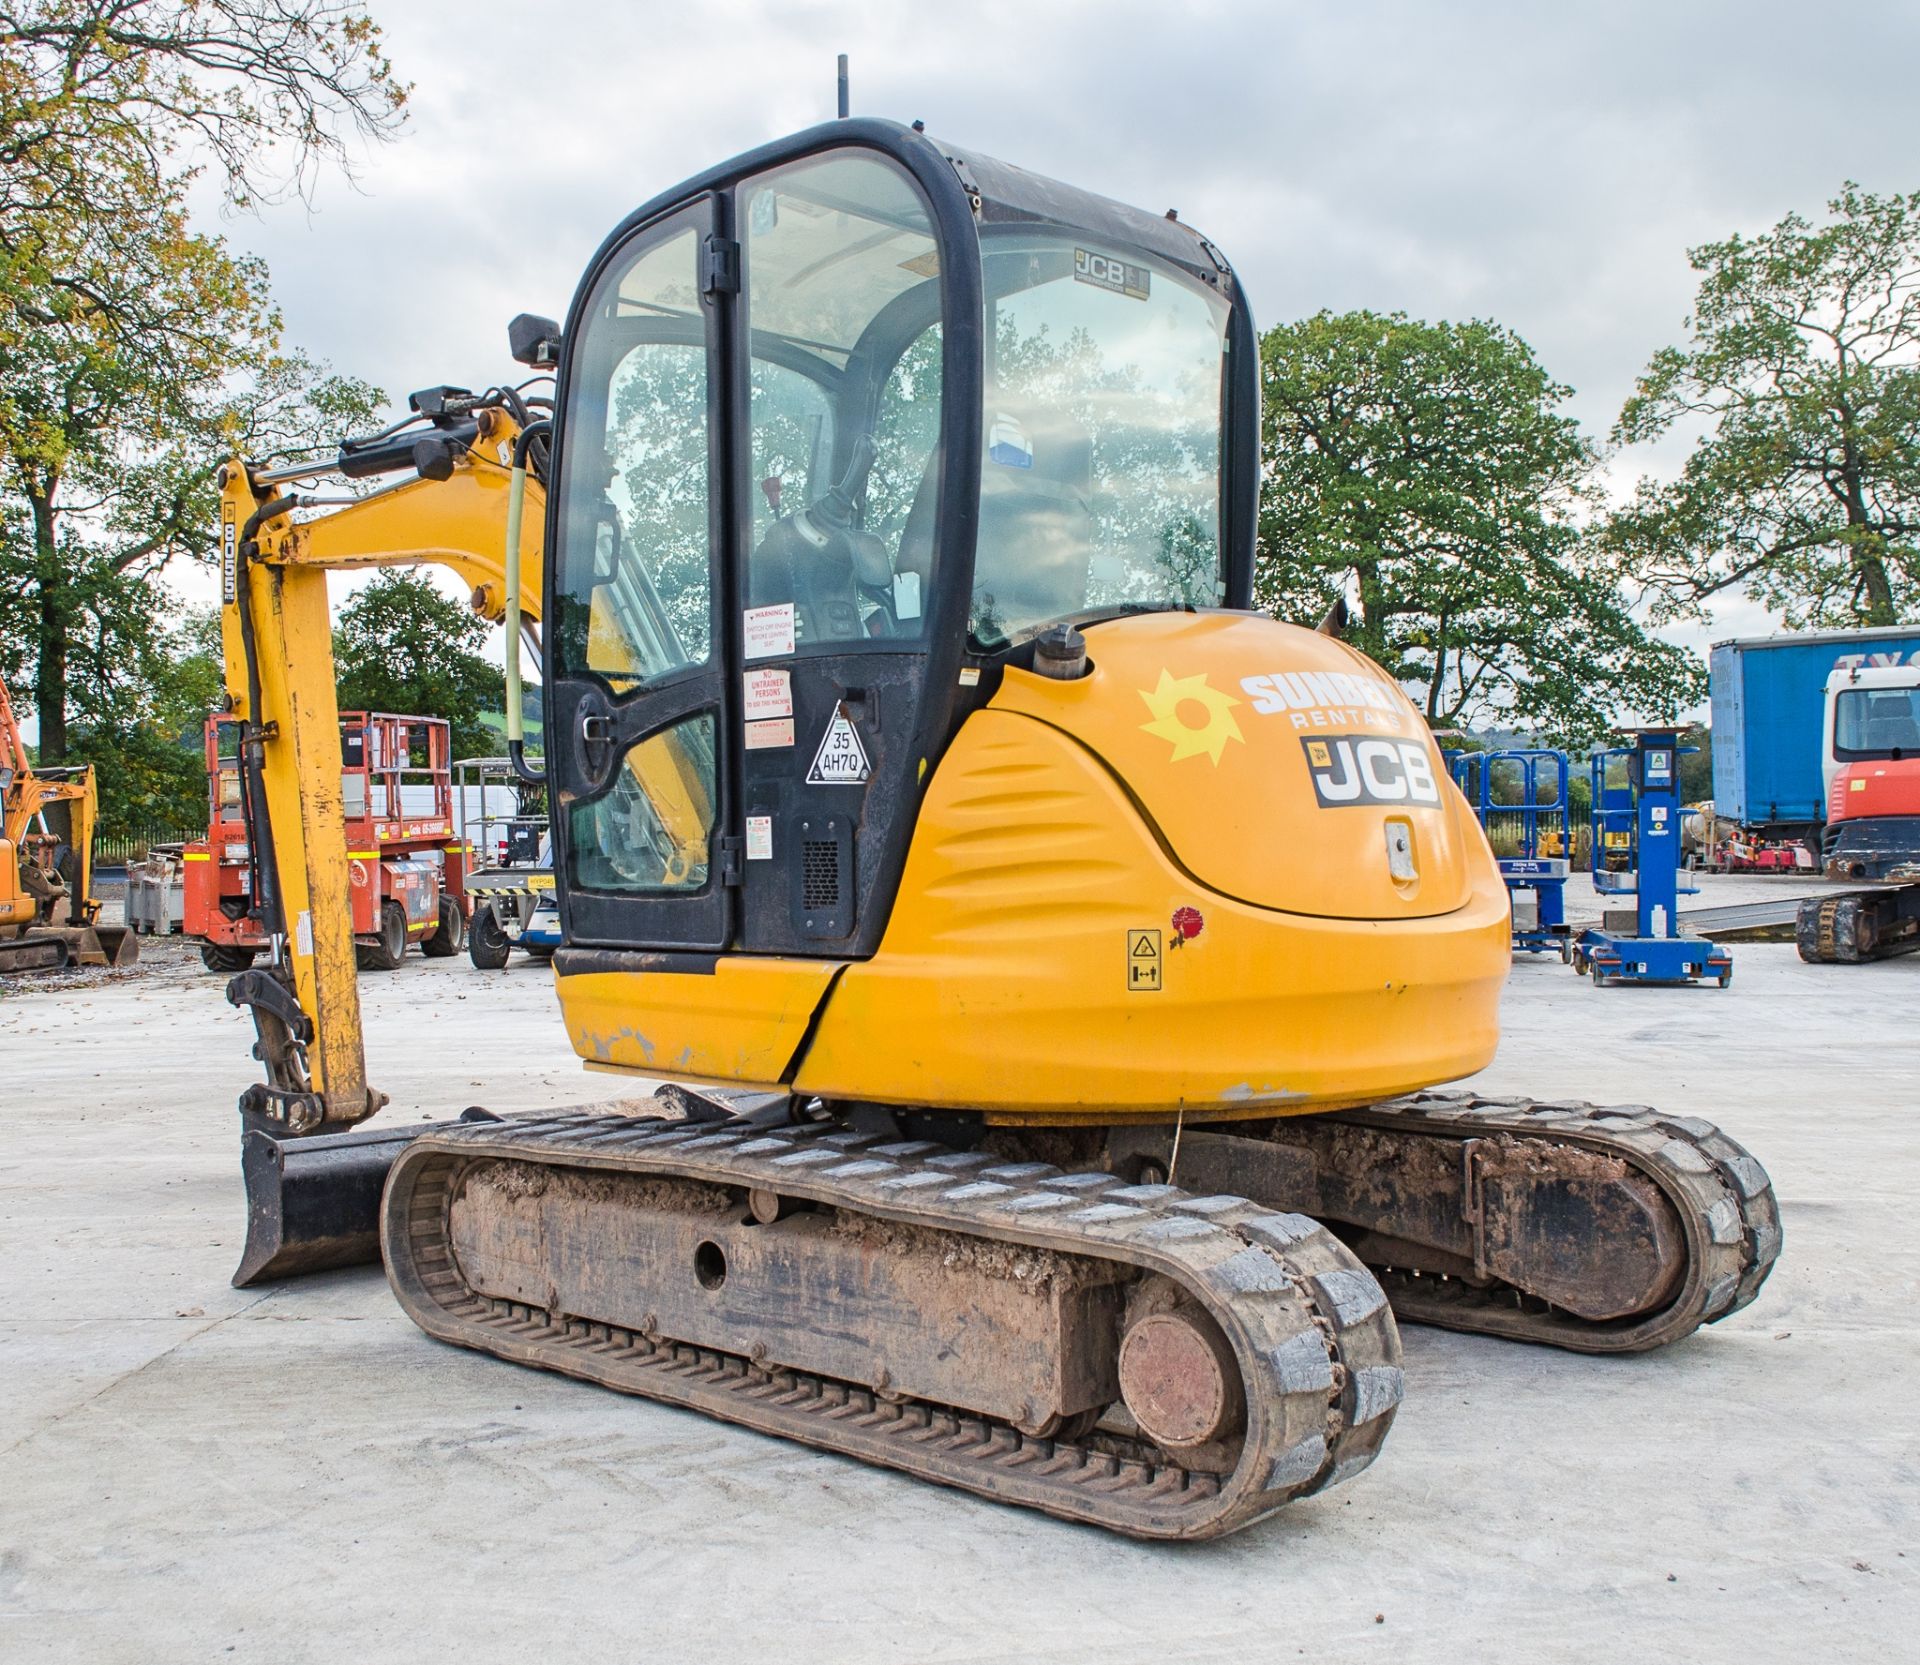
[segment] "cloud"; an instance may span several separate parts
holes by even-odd
[[[1694,287],[1686,247],[1820,207],[1846,177],[1886,190],[1919,186],[1920,105],[1862,70],[1920,57],[1920,9],[1882,8],[1824,18],[1785,0],[1623,0],[1603,9],[1504,3],[1423,4],[982,0],[964,7],[709,0],[699,6],[600,0],[540,6],[484,0],[459,5],[374,0],[399,72],[416,86],[407,136],[364,157],[360,189],[327,181],[311,213],[285,206],[227,223],[229,236],[268,259],[293,340],[395,394],[444,380],[478,387],[509,373],[504,323],[520,309],[561,314],[593,249],[633,206],[719,159],[833,114],[835,52],[850,52],[855,111],[911,119],[978,149],[1152,209],[1177,207],[1236,261],[1260,322],[1362,306],[1433,318],[1490,317],[1516,330],[1576,393],[1575,414],[1603,434],[1653,349],[1677,339]]]

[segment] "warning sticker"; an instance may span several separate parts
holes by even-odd
[[[746,839],[746,860],[772,860],[772,843],[771,816],[750,816],[745,819]]]
[[[746,749],[791,748],[795,743],[795,726],[792,717],[746,723],[744,732]]]
[[[862,785],[870,778],[871,767],[858,733],[843,706],[838,706],[823,736],[806,778],[808,784]]]
[[[1130,929],[1127,933],[1127,988],[1133,992],[1158,992],[1162,986],[1162,932],[1157,929]]]
[[[748,609],[743,613],[744,635],[744,656],[749,660],[793,653],[795,649],[795,609],[793,603],[783,603],[770,606]]]
[[[791,672],[783,668],[764,668],[744,671],[744,714],[747,721],[792,716]]]

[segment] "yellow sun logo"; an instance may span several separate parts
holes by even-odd
[[[1153,691],[1139,690],[1153,718],[1141,726],[1144,731],[1169,741],[1173,747],[1171,762],[1206,753],[1217,767],[1228,740],[1245,743],[1231,709],[1242,701],[1210,687],[1205,673],[1177,679],[1163,668],[1158,685]],[[1184,720],[1183,712],[1189,707],[1198,707],[1202,719],[1197,725]]]

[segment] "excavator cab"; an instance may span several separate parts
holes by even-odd
[[[643,207],[612,235],[587,272],[564,333],[547,529],[545,672],[560,895],[572,970],[616,964],[606,953],[862,958],[878,948],[901,878],[923,784],[961,722],[993,695],[1006,666],[1030,667],[1044,632],[1125,614],[1249,603],[1258,421],[1253,334],[1234,274],[1212,245],[1173,218],[1149,215],[879,121],[844,121],[748,154]]]

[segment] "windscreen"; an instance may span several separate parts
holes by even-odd
[[[1159,261],[1078,235],[1023,228],[983,232],[987,347],[980,522],[970,626],[976,645],[991,650],[1057,620],[1099,611],[1214,606],[1224,597],[1220,527],[1222,388],[1229,307],[1223,298]]]
[[[1906,688],[1843,690],[1837,697],[1835,713],[1835,755],[1842,760],[1920,756],[1920,687]]]

